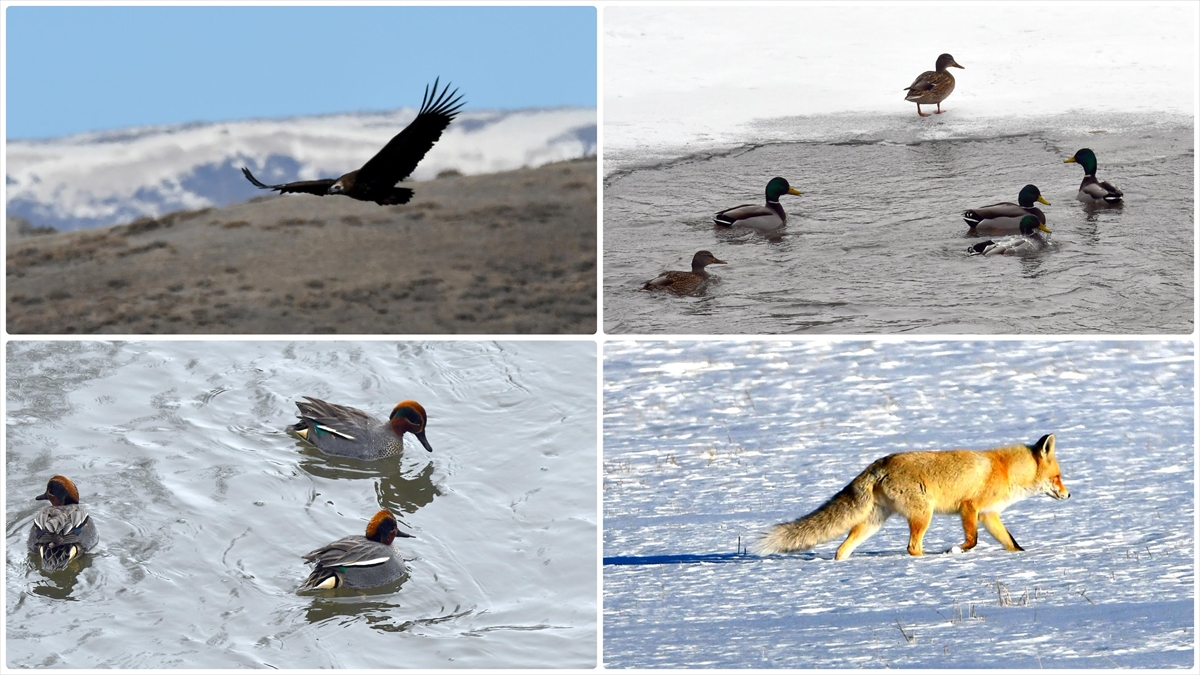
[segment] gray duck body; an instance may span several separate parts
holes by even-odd
[[[50,571],[63,569],[76,557],[93,549],[99,541],[98,531],[87,510],[79,504],[69,504],[60,506],[51,505],[44,508],[35,515],[27,543],[29,550],[39,556],[43,568]]]
[[[406,574],[405,566],[392,546],[371,540],[361,535],[351,535],[338,540],[304,555],[303,559],[314,565],[314,569],[301,586],[301,590],[315,590],[321,588],[369,588],[381,586],[397,580]]]

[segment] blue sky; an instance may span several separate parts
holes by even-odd
[[[596,9],[590,7],[18,7],[6,7],[6,138],[48,138],[81,132],[144,125],[293,116],[367,110],[384,110],[419,105],[425,86],[439,76],[457,86],[467,99],[466,109],[507,109],[596,105]]]

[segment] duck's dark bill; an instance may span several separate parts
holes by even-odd
[[[424,431],[414,434],[428,452],[433,452],[433,449],[427,440]]]

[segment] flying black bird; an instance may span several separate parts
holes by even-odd
[[[259,188],[276,190],[282,193],[307,193],[317,195],[342,195],[383,205],[405,204],[412,199],[412,189],[395,187],[397,183],[407,178],[460,111],[464,103],[456,90],[449,92],[449,83],[438,95],[438,80],[434,81],[432,95],[427,85],[419,113],[413,121],[359,169],[348,173],[336,179],[321,179],[268,186],[257,180],[247,168],[241,169],[247,179]]]

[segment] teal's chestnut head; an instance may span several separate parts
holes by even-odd
[[[390,546],[396,537],[407,538],[415,538],[414,536],[399,530],[397,521],[391,512],[385,509],[377,512],[368,524],[366,531],[366,538]]]
[[[427,420],[425,409],[416,401],[408,400],[400,403],[394,408],[389,417],[392,429],[397,436],[401,436],[405,433],[412,433],[427,451],[432,452],[433,450],[425,435],[425,428]]]
[[[67,478],[60,475],[55,475],[49,480],[45,491],[42,495],[38,495],[34,500],[47,500],[54,506],[61,506],[79,503],[79,497],[77,487]]]

